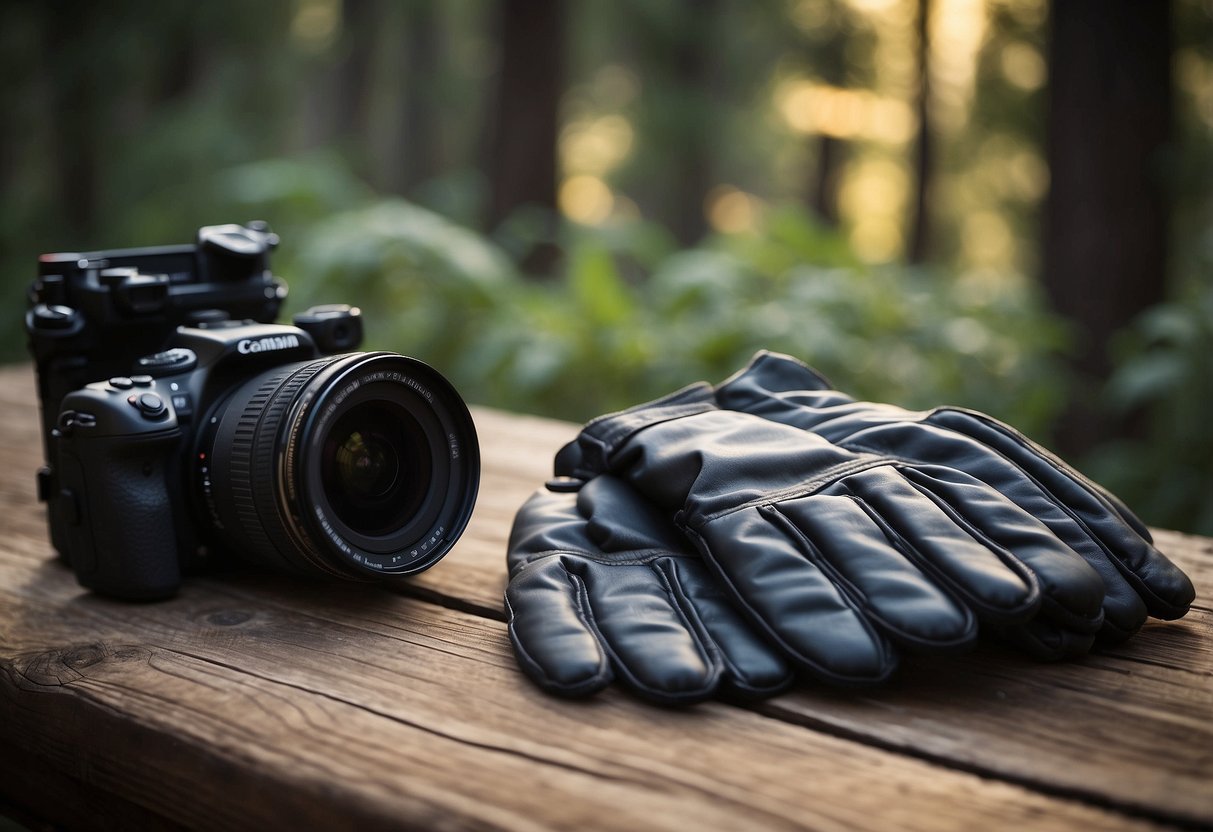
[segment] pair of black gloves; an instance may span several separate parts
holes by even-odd
[[[508,629],[521,668],[543,688],[568,697],[592,694],[616,679],[649,699],[665,703],[693,702],[719,693],[765,696],[786,688],[798,670],[835,684],[877,683],[890,677],[901,653],[961,651],[972,646],[981,628],[1043,659],[1068,657],[1129,637],[1151,616],[1172,620],[1185,614],[1195,595],[1189,578],[1154,548],[1148,530],[1120,501],[1008,426],[979,413],[949,407],[922,413],[857,401],[832,389],[820,375],[791,357],[760,352],[745,369],[715,388],[701,383],[654,402],[594,420],[556,456],[556,478],[519,509],[509,544]]]

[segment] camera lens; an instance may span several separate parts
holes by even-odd
[[[420,505],[431,480],[432,457],[421,426],[402,408],[390,403],[368,402],[355,407],[340,418],[324,440],[321,477],[327,497],[338,517],[349,526],[363,534],[377,535],[408,522]]]
[[[213,410],[201,438],[199,482],[212,525],[230,548],[260,561],[301,571],[361,579],[411,574],[431,566],[448,551],[465,527],[474,504],[479,476],[479,452],[472,418],[455,390],[441,375],[420,361],[389,353],[357,353],[276,367],[239,384]]]

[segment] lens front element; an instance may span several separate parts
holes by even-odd
[[[391,402],[371,401],[358,405],[340,417],[323,441],[321,478],[327,499],[342,522],[361,534],[370,536],[381,535],[406,524],[416,512],[430,486],[432,467],[432,455],[422,427],[406,410]]]

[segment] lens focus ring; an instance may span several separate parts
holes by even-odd
[[[289,533],[279,516],[273,484],[276,480],[274,471],[276,439],[283,417],[299,392],[318,372],[331,363],[331,359],[323,359],[299,368],[291,367],[267,377],[247,401],[235,426],[230,445],[230,487],[236,515],[251,555],[276,566],[299,570],[294,561],[278,549],[273,540],[286,540]],[[313,562],[320,566],[323,562],[313,557]]]

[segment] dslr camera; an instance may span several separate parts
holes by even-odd
[[[394,581],[430,567],[449,550],[469,522],[479,482],[479,450],[473,420],[453,385],[419,360],[388,352],[356,352],[362,337],[360,310],[344,305],[317,306],[294,317],[294,326],[274,324],[287,287],[271,273],[267,259],[279,240],[264,223],[202,227],[195,245],[42,255],[25,320],[37,372],[46,465],[38,474],[39,499],[47,503],[51,542],[85,587],[120,599],[149,600],[172,596],[185,574],[232,555],[297,573],[357,580]]]

